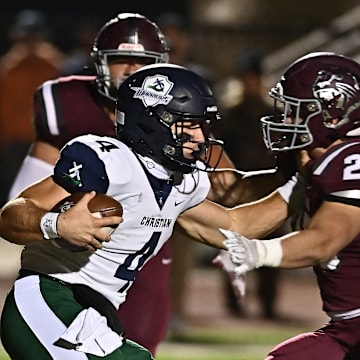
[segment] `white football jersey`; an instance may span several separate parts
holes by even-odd
[[[171,235],[177,218],[182,212],[198,204],[205,199],[210,187],[208,176],[205,172],[197,171],[184,175],[180,185],[172,185],[171,180],[162,182],[165,190],[154,185],[154,177],[150,178],[136,155],[125,145],[117,139],[92,135],[85,135],[72,140],[63,149],[54,170],[53,180],[71,192],[95,190],[112,196],[122,204],[124,220],[111,236],[111,242],[103,242],[103,249],[94,251],[72,251],[62,248],[54,240],[43,241],[26,246],[22,254],[22,268],[35,271],[55,277],[69,283],[85,284],[104,295],[117,307],[125,300],[127,291],[135,279],[138,272],[151,257],[155,255]]]

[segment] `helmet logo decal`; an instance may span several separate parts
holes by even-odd
[[[166,105],[172,100],[173,96],[169,94],[174,85],[174,83],[170,81],[167,76],[160,75],[156,75],[145,78],[141,87],[133,87],[132,90],[135,91],[134,98],[141,99],[145,107],[152,107],[157,105],[162,104]]]
[[[332,114],[332,108],[334,110],[338,109],[343,110],[347,109],[346,113],[342,115],[342,119],[347,119],[349,114],[353,111],[359,108],[360,104],[357,102],[350,104],[356,99],[356,95],[360,88],[358,81],[353,75],[349,74],[344,75],[338,74],[332,74],[325,71],[321,71],[315,82],[313,87],[314,95],[322,104],[326,104],[327,109],[323,109],[323,114],[325,119],[330,119],[335,117],[335,114]]]
[[[348,101],[355,96],[356,90],[349,84],[342,82],[343,78],[342,76],[332,74],[329,79],[323,79],[322,74],[321,73],[314,85],[314,93],[317,98],[321,100],[330,101],[338,97],[337,106],[339,108],[343,108],[345,101]],[[358,83],[353,85],[357,85],[358,88]]]

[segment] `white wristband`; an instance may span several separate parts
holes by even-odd
[[[59,217],[60,213],[48,212],[44,214],[40,221],[40,228],[43,234],[44,239],[48,240],[51,239],[58,238],[57,225],[58,215]]]
[[[270,267],[278,267],[281,262],[283,254],[281,243],[281,239],[277,238],[269,240],[255,240],[257,249],[258,255],[258,262],[256,266],[257,267],[265,266]]]
[[[290,202],[290,198],[293,193],[293,191],[298,182],[298,175],[293,175],[286,183],[277,189],[277,190],[283,199],[288,203]]]

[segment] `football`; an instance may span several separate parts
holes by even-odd
[[[88,208],[92,215],[96,217],[121,216],[123,215],[123,209],[121,204],[117,200],[110,196],[102,193],[97,193],[95,197],[90,200],[88,204]],[[71,195],[63,199],[53,207],[52,211],[61,213],[66,211],[77,203],[82,197],[84,193],[79,192]],[[60,238],[55,240],[57,244],[63,247],[73,251],[80,250],[80,248],[70,244]],[[102,230],[110,235],[114,232],[118,225],[103,227]]]

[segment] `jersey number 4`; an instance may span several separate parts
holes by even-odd
[[[128,282],[118,292],[122,292],[126,290],[131,284],[135,279],[138,272],[142,267],[148,259],[154,252],[159,241],[160,236],[162,232],[154,232],[151,237],[149,241],[139,250],[135,253],[130,255],[125,259],[124,263],[119,266],[114,276]]]

